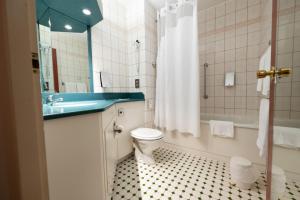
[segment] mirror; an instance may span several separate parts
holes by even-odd
[[[62,0],[36,0],[36,15],[38,32],[39,58],[41,77],[41,84],[42,92],[48,92],[81,93],[93,92],[93,84],[92,67],[91,28],[103,19],[102,12],[102,5],[101,0]]]
[[[82,33],[64,32],[57,32],[51,31],[49,27],[39,25],[39,40],[41,81],[43,91],[52,92],[85,93],[90,92],[89,79],[88,45],[87,35],[87,31]]]

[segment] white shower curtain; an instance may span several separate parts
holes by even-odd
[[[155,125],[160,128],[170,131],[175,131],[183,133],[191,133],[196,137],[200,137],[200,72],[198,60],[198,42],[197,19],[197,0],[179,0],[175,3],[166,3],[166,6],[160,10],[159,14],[158,29],[158,36],[159,44],[157,60],[156,100],[155,113]]]

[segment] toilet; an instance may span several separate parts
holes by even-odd
[[[131,131],[131,136],[133,139],[133,144],[135,151],[135,156],[137,161],[140,162],[147,164],[154,164],[155,162],[153,155],[153,151],[159,148],[160,146],[161,141],[164,136],[164,134],[160,131],[156,129],[144,128],[139,128]]]
[[[256,181],[257,177],[257,173],[255,169],[252,164],[252,162],[245,158],[235,156],[237,157],[232,157],[230,161],[230,168],[231,180],[241,189],[246,190],[251,188],[252,184]]]

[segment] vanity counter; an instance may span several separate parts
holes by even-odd
[[[111,95],[105,94],[97,94],[93,95],[89,94],[89,97],[93,98],[86,98],[82,95],[83,98],[79,98],[77,93],[75,98],[70,98],[70,94],[60,94],[56,96],[61,97],[66,97],[66,101],[54,103],[53,105],[43,104],[43,116],[44,120],[47,120],[59,118],[79,115],[98,112],[102,112],[106,110],[110,107],[117,103],[144,101],[144,95],[135,93],[128,93],[125,96],[124,93]]]

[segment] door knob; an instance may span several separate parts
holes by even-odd
[[[271,70],[267,71],[269,70],[258,70],[257,73],[257,77],[258,79],[263,78],[267,77],[265,76],[270,76],[271,78],[275,78],[275,76],[278,76],[278,78],[285,77],[290,75],[292,71],[292,69],[288,67],[284,67],[277,69],[275,67],[271,67]]]

